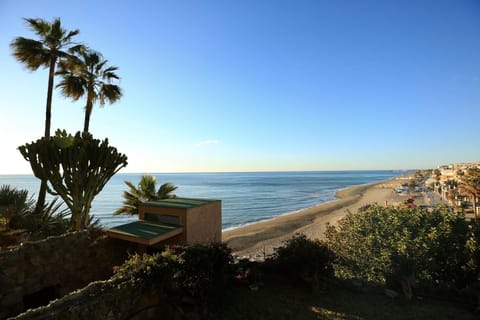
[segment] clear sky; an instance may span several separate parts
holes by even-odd
[[[480,161],[480,1],[472,0],[390,0],[220,1],[52,1],[0,0],[0,173],[30,173],[30,168],[16,148],[20,145],[40,138],[43,133],[48,70],[29,71],[12,57],[9,44],[17,36],[36,38],[21,18],[39,17],[50,21],[59,16],[66,29],[81,29],[77,40],[101,52],[111,65],[118,66],[124,95],[120,102],[101,108],[95,105],[89,129],[96,138],[109,138],[110,143],[128,156],[130,165],[123,172],[171,172],[384,169],[430,168],[444,163]],[[83,128],[83,101],[74,103],[55,92],[53,100],[51,129],[62,128],[73,133]]]

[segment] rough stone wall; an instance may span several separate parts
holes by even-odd
[[[60,236],[52,237],[39,241],[26,243],[11,250],[0,252],[0,319],[16,315],[25,310],[24,297],[33,294],[47,288],[54,288],[56,296],[60,297],[72,291],[83,287],[92,281],[108,279],[113,274],[113,266],[122,264],[127,257],[127,252],[130,248],[127,242],[109,238],[99,232],[81,231]]]
[[[87,319],[91,320],[120,319],[172,319],[179,318],[175,315],[176,310],[164,300],[140,286],[121,285],[117,282],[108,280],[91,283],[83,289],[68,295],[61,299],[55,301],[47,306],[28,311],[14,318],[16,320],[41,320],[45,319],[54,320],[80,320]]]

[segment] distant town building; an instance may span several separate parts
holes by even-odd
[[[432,175],[427,181],[434,182],[436,186],[435,190],[439,192],[442,197],[450,202],[452,206],[460,206],[464,204],[470,204],[470,200],[467,196],[460,194],[456,193],[454,197],[449,197],[449,192],[451,192],[452,188],[451,181],[460,181],[459,172],[463,171],[464,172],[470,168],[480,168],[480,162],[473,162],[471,163],[460,163],[444,165],[441,165],[436,168],[440,171],[440,175],[437,181],[437,176],[435,175],[435,171],[432,171]],[[457,188],[452,189],[454,190]]]

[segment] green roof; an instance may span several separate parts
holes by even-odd
[[[180,226],[161,224],[144,220],[140,220],[131,223],[125,224],[108,229],[107,232],[110,236],[144,244],[153,244],[181,233],[184,229]]]
[[[157,201],[144,202],[139,205],[148,206],[166,207],[171,208],[183,208],[187,209],[208,204],[212,202],[218,201],[219,200],[206,199],[184,198],[174,198],[170,199],[165,199]]]

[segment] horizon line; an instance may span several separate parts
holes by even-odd
[[[271,173],[294,172],[335,172],[344,171],[342,172],[351,171],[382,171],[403,172],[419,170],[430,170],[433,168],[427,169],[409,168],[411,169],[342,169],[320,170],[260,170],[238,171],[188,171],[156,172],[136,172],[132,171],[124,172],[118,172],[115,174],[138,174],[142,175],[149,174],[211,174],[234,173]],[[0,175],[35,175],[32,173],[0,173]]]

